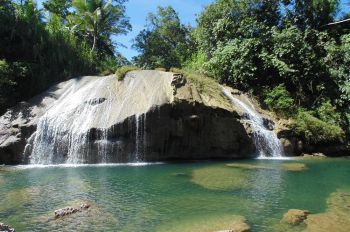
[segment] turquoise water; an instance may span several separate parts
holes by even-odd
[[[253,231],[272,231],[275,223],[279,222],[285,212],[292,208],[306,209],[314,213],[320,213],[326,210],[326,199],[338,189],[350,189],[350,159],[320,160],[263,160],[235,161],[234,163],[243,164],[264,165],[267,169],[250,169],[227,167],[226,164],[234,162],[201,162],[136,166],[125,165],[64,167],[60,166],[43,168],[24,166],[14,167],[4,166],[0,167],[0,222],[11,225],[18,231],[183,231],[182,227],[204,221],[208,223],[208,229],[215,221],[228,219],[233,215],[239,215],[246,218]],[[74,214],[58,220],[53,220],[53,211],[66,206],[77,205],[87,201],[92,206],[90,210]],[[295,162],[305,164],[307,169],[299,171],[289,171],[284,169],[282,165]]]

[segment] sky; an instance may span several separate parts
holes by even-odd
[[[126,35],[121,35],[113,38],[115,41],[124,45],[126,47],[119,47],[117,50],[129,60],[134,56],[138,54],[136,50],[132,49],[132,41],[136,36],[144,27],[146,24],[145,20],[149,12],[155,13],[158,6],[171,6],[179,13],[180,19],[183,24],[189,24],[195,27],[197,15],[204,9],[204,7],[215,1],[213,0],[129,0],[126,4],[126,14],[129,18],[132,26],[132,30]],[[341,12],[350,12],[350,0],[341,0]],[[40,8],[44,0],[37,0]]]

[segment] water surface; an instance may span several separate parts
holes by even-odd
[[[326,201],[330,194],[340,189],[350,189],[350,159],[326,159],[324,160],[262,160],[215,162],[201,162],[170,164],[138,165],[53,166],[42,168],[46,166],[20,166],[14,167],[4,166],[0,167],[0,222],[9,224],[19,231],[185,231],[184,227],[188,227],[188,231],[194,231],[190,227],[197,223],[207,222],[209,228],[212,223],[228,220],[237,214],[246,218],[253,231],[274,231],[274,224],[279,222],[285,212],[292,208],[309,210],[313,213],[320,213],[326,210]],[[72,215],[59,220],[53,220],[53,210],[72,205],[78,205],[83,202],[89,202],[92,206],[90,210]],[[299,171],[289,171],[282,165],[295,162],[305,164],[307,169]],[[228,163],[258,165],[266,168],[251,169],[228,167]]]

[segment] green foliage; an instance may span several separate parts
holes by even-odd
[[[33,0],[25,0],[20,3],[8,0],[0,0],[0,58],[1,62],[0,81],[0,113],[20,101],[28,99],[46,89],[54,83],[76,76],[91,74],[98,72],[113,73],[120,66],[126,64],[126,59],[114,52],[114,48],[111,42],[111,34],[122,33],[128,28],[124,12],[123,1],[115,1],[112,5],[104,1],[94,2],[102,7],[101,14],[95,20],[99,24],[94,28],[98,30],[96,49],[93,49],[93,44],[89,35],[84,29],[89,30],[86,25],[92,22],[82,22],[88,19],[88,14],[81,15],[77,8],[71,7],[71,0],[49,0],[43,3],[45,9],[49,11],[48,18],[44,22],[42,12],[37,7]],[[73,25],[78,22],[85,24]],[[90,11],[93,7],[85,10]]]
[[[297,135],[303,137],[306,142],[310,144],[324,143],[325,144],[337,142],[343,142],[345,138],[344,131],[338,126],[330,124],[319,119],[315,117],[309,112],[300,110],[296,118],[294,126],[294,130]]]
[[[131,71],[140,70],[140,68],[135,66],[123,66],[119,68],[118,68],[115,73],[116,76],[119,81],[122,81],[125,77],[127,73]]]
[[[207,71],[211,74],[217,79],[222,82],[233,83],[238,86],[245,88],[249,86],[254,83],[257,79],[257,68],[254,61],[256,57],[256,52],[260,43],[255,39],[233,39],[228,43],[224,46],[219,46],[217,50],[213,53],[213,57],[209,61],[207,64]]]
[[[199,50],[199,51],[194,52],[191,56],[185,63],[185,68],[187,69],[194,70],[198,72],[205,73],[205,65],[207,60],[206,57],[205,53],[203,51]]]
[[[98,68],[98,72],[102,75],[106,75],[113,74],[117,71],[117,69],[123,66],[131,65],[130,64],[130,63],[126,58],[119,54],[116,56],[109,56],[102,60]]]
[[[331,101],[326,101],[322,103],[320,107],[318,107],[316,111],[319,119],[329,124],[336,125],[338,125],[338,127],[341,123],[341,115],[336,109],[330,102]]]
[[[110,37],[114,35],[124,34],[131,29],[129,22],[125,15],[125,7],[121,4],[125,1],[117,1],[93,0],[73,0],[72,4],[75,9],[75,14],[69,14],[67,18],[70,30],[77,34],[81,38],[85,38],[90,44],[92,53],[96,51],[98,55],[105,54],[112,56],[114,53],[114,47]]]
[[[43,5],[45,9],[51,13],[59,16],[63,19],[67,19],[66,18],[69,14],[69,9],[72,5],[72,0],[48,0],[45,2],[43,2]]]
[[[339,6],[339,0],[289,0],[283,2],[287,3],[285,8],[287,12],[286,13],[286,20],[290,21],[301,29],[312,28],[321,28],[328,23],[332,22],[335,16],[336,16],[337,10]]]
[[[198,27],[195,34],[196,34],[197,42],[201,50],[203,50],[207,55],[210,58],[217,48],[229,42],[233,39],[254,38],[259,37],[259,35],[264,33],[268,27],[277,26],[279,21],[279,9],[280,1],[276,0],[267,1],[253,0],[240,1],[234,0],[218,0],[211,4],[210,4],[198,18]]]
[[[281,84],[268,91],[265,94],[265,99],[264,101],[269,108],[269,109],[274,111],[279,115],[286,117],[291,116],[294,112],[295,111],[294,102],[289,92],[288,92],[283,84]]]
[[[157,67],[163,67],[168,69],[171,67],[181,67],[182,65],[190,56],[194,47],[190,35],[190,28],[181,24],[178,14],[171,6],[167,7],[158,7],[157,15],[150,13],[147,19],[148,26],[138,34],[134,41],[133,47],[137,49],[140,53],[140,55],[134,58],[134,63],[141,67],[153,69]]]

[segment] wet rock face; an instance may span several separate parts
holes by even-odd
[[[154,108],[145,114],[138,117],[131,117],[125,120],[123,123],[117,124],[108,130],[108,138],[107,145],[104,140],[107,152],[107,162],[117,162],[144,161],[162,161],[177,160],[235,158],[250,157],[254,155],[254,146],[251,138],[234,114],[225,110],[215,109],[202,105],[193,105],[186,102],[168,104]],[[100,137],[101,131],[94,129],[90,133],[90,137],[91,141],[88,156],[89,162],[98,162],[97,158],[95,154],[101,143]]]
[[[254,156],[255,150],[250,133],[240,120],[241,116],[232,108],[232,104],[226,99],[217,99],[212,96],[201,93],[181,75],[175,75],[163,72],[148,71],[132,72],[122,83],[111,77],[84,77],[61,83],[26,103],[8,111],[5,115],[0,117],[0,163],[10,164],[29,163],[35,152],[35,162],[38,154],[45,154],[51,157],[48,163],[63,163],[69,161],[68,152],[72,143],[72,136],[79,126],[70,131],[68,127],[72,124],[77,125],[76,115],[82,115],[82,110],[75,111],[73,106],[69,106],[69,112],[64,112],[69,104],[66,98],[75,91],[84,90],[93,86],[94,94],[88,97],[89,90],[77,96],[83,101],[73,102],[79,107],[93,111],[95,109],[106,109],[94,111],[94,117],[86,118],[81,117],[77,121],[89,128],[84,128],[83,140],[78,142],[79,145],[75,153],[81,155],[79,163],[121,162],[200,159],[225,158],[245,158]],[[106,85],[106,80],[108,86],[117,93],[95,89],[95,83]],[[33,146],[38,138],[53,146]],[[98,120],[102,115],[108,115],[102,127]],[[55,123],[56,117],[63,120],[62,126]],[[107,111],[107,107],[103,108],[108,102],[113,110]],[[46,135],[47,130],[55,132],[54,136]],[[46,117],[48,110],[55,109]],[[129,92],[130,85],[135,87]],[[125,109],[118,106],[125,105]],[[72,99],[78,100],[74,95]],[[91,123],[86,126],[84,122]]]

